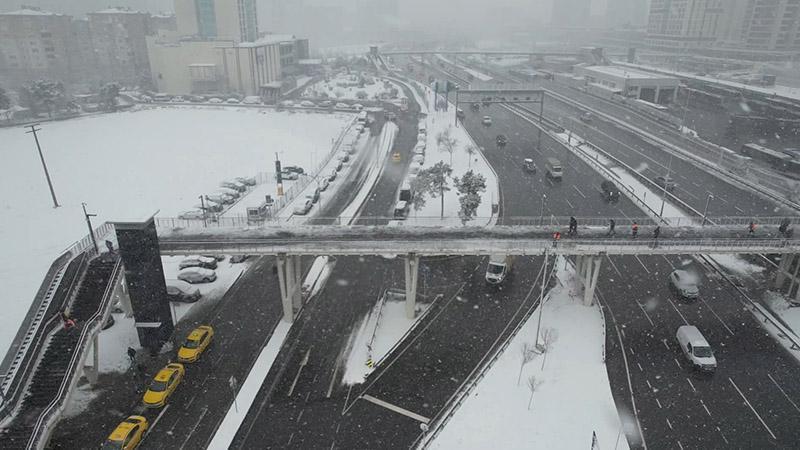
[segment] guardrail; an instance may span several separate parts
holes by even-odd
[[[113,293],[116,282],[121,273],[122,261],[119,257],[115,265],[97,310],[85,324],[82,330],[63,380],[56,396],[39,416],[27,445],[26,449],[31,450],[44,448],[54,425],[58,420],[66,406],[69,395],[76,385],[84,363],[89,345],[102,328],[109,311]]]

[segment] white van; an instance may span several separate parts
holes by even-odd
[[[505,255],[491,255],[487,268],[485,276],[485,279],[487,283],[495,285],[502,283],[510,272],[513,264],[513,256]]]
[[[545,164],[546,176],[547,176],[555,180],[561,180],[563,175],[563,170],[560,161],[554,158],[547,158]]]
[[[413,194],[410,182],[406,181],[402,183],[398,196],[398,201],[404,201],[408,202],[412,200]]]
[[[707,372],[712,372],[716,370],[717,364],[711,347],[697,327],[689,325],[679,326],[676,334],[676,338],[685,356],[692,364],[694,368]]]

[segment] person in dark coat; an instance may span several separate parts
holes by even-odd
[[[610,236],[614,236],[615,234],[615,220],[613,219],[609,219],[609,226],[608,235]]]
[[[638,233],[639,227],[637,222],[633,222],[632,229],[632,236],[635,240],[638,235]]]

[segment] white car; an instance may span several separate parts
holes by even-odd
[[[177,277],[177,279],[193,284],[198,283],[209,283],[216,280],[217,276],[214,270],[198,267],[188,267],[180,271]]]
[[[252,105],[257,104],[261,104],[262,102],[261,98],[258,96],[247,96],[243,99],[242,103]]]
[[[280,106],[287,107],[292,107],[294,106],[294,102],[290,100],[285,100],[280,102]]]
[[[333,102],[328,100],[318,103],[320,107],[328,108],[332,106],[333,106]]]
[[[426,146],[419,144],[417,144],[414,149],[413,152],[413,153],[418,154],[425,154]]]
[[[305,199],[305,202],[295,207],[293,212],[297,215],[305,215],[309,212],[313,205],[313,203],[311,199]]]
[[[205,196],[207,200],[209,200],[213,202],[221,205],[225,205],[234,203],[235,199],[227,194],[219,193],[213,193]]]
[[[486,126],[488,126],[492,125],[492,118],[489,116],[484,116],[482,120],[482,124]]]
[[[199,289],[190,285],[190,284],[184,281],[175,279],[168,279],[166,282],[166,289],[167,295],[170,301],[189,303],[193,303],[201,298],[201,294]]]
[[[300,103],[300,106],[305,107],[315,107],[316,105],[312,102],[308,100],[305,100]]]
[[[348,104],[339,102],[340,103],[336,103],[335,108],[338,109],[349,109],[350,107]]]
[[[282,170],[281,175],[282,180],[298,180],[299,176],[297,173],[289,171],[283,171]]]
[[[358,124],[355,129],[358,133],[362,133],[363,132],[365,128],[363,124]]]
[[[221,187],[214,193],[220,193],[225,194],[233,198],[233,199],[237,199],[241,196],[240,192],[234,189],[227,188]]]
[[[192,211],[187,211],[182,213],[177,217],[180,219],[188,220],[199,219],[203,219],[204,215],[203,211],[199,210],[190,210]]]
[[[256,185],[256,181],[255,177],[236,177],[235,180],[247,186],[254,186]]]
[[[185,259],[181,261],[179,265],[179,269],[184,269],[188,267],[199,267],[209,269],[217,269],[217,261],[215,258],[200,256],[193,256]]]
[[[238,99],[234,98],[230,98],[225,101],[225,102],[229,104],[240,104],[240,102]]]
[[[356,104],[351,105],[351,109],[352,108],[356,110],[359,111],[363,110],[364,106],[360,104],[356,103]]]
[[[174,102],[180,103],[185,102],[185,100],[183,96],[174,96],[171,101]]]
[[[216,104],[220,104],[223,103],[223,100],[219,98],[215,97],[208,99],[208,103]]]
[[[322,177],[324,178],[321,178],[318,185],[320,191],[324,191],[329,187],[330,181],[327,179],[329,178]]]
[[[234,190],[239,192],[243,192],[247,190],[247,186],[243,183],[236,180],[226,180],[220,183],[220,187]]]

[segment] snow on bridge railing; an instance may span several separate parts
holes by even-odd
[[[386,225],[401,227],[427,227],[456,228],[461,221],[458,217],[423,216],[412,216],[405,220],[398,220],[390,216],[328,217],[314,217],[296,216],[255,221],[243,216],[225,217],[201,219],[155,218],[156,226],[163,229],[232,228],[267,226],[316,225],[338,225],[347,226],[351,223],[355,225],[377,226]],[[800,223],[800,217],[773,216],[769,217],[748,217],[724,216],[707,218],[705,228],[712,229],[716,227],[740,227],[746,232],[751,220],[756,226],[757,233],[765,227],[779,227],[784,220],[789,219],[791,224]],[[617,234],[628,232],[634,221],[643,227],[655,225],[651,217],[576,217],[579,227],[608,227],[611,219],[615,221]],[[500,218],[498,226],[539,226],[551,228],[568,226],[570,217],[566,216],[514,216]],[[702,218],[666,217],[664,219],[673,227],[701,227]],[[488,222],[489,217],[476,217],[464,226],[475,227],[471,223]]]

